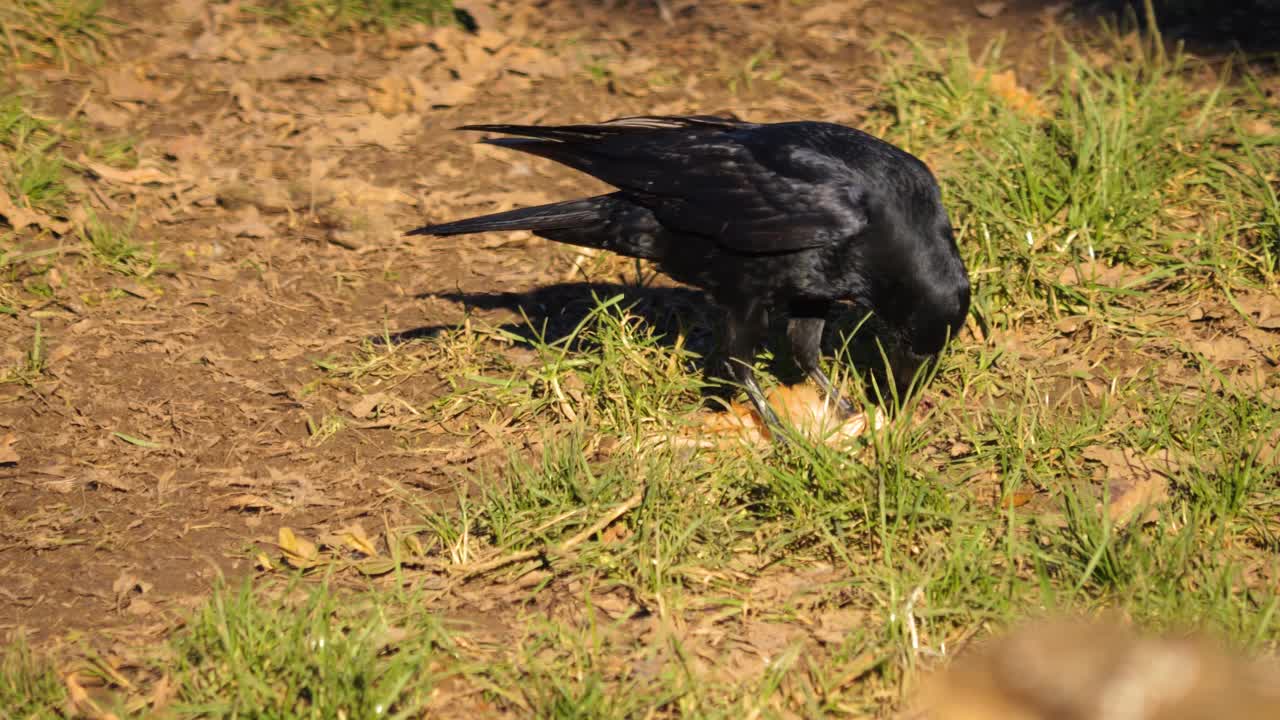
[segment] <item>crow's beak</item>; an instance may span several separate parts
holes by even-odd
[[[923,355],[904,349],[894,355],[890,361],[898,402],[904,404],[913,390],[917,392],[922,388],[927,379],[937,355]]]

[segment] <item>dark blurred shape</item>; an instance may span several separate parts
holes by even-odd
[[[606,9],[611,11],[621,6],[634,2],[651,2],[657,9],[660,17],[666,23],[671,25],[674,21],[674,16],[667,0],[603,0],[603,4]]]
[[[1252,53],[1266,53],[1280,50],[1280,0],[1150,0],[1157,27],[1165,39],[1184,40],[1195,49],[1218,51],[1241,50]],[[1146,30],[1150,30],[1145,0],[1088,0],[1078,4],[1121,20],[1135,20]]]
[[[924,717],[937,720],[1271,720],[1280,718],[1280,677],[1276,668],[1247,660],[1206,638],[1143,633],[1119,622],[1063,619],[1029,623],[968,653],[961,653],[927,690]]]

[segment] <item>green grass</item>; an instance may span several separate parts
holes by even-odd
[[[253,7],[268,16],[279,18],[307,32],[321,33],[340,30],[381,28],[386,29],[409,24],[420,23],[431,25],[451,24],[455,21],[452,0],[264,0]]]
[[[100,0],[7,0],[0,8],[0,68],[8,69],[30,65],[56,65],[68,70],[72,61],[96,62],[107,52],[109,22],[100,15],[104,2]]]
[[[64,687],[56,671],[47,660],[32,653],[25,641],[20,639],[0,652],[0,707],[5,708],[6,716],[15,720],[33,720],[54,717],[55,709],[61,705],[65,695]]]
[[[116,167],[134,167],[139,159],[135,140],[127,136],[100,138],[86,132],[73,121],[48,117],[33,109],[36,102],[29,92],[17,91],[0,96],[0,188],[17,209],[34,211],[36,223],[17,233],[7,223],[0,225],[0,312],[15,316],[23,306],[55,297],[62,281],[53,279],[60,271],[65,278],[78,256],[98,263],[120,274],[146,279],[161,269],[153,253],[143,249],[133,239],[134,223],[104,218],[88,208],[93,204],[75,191],[71,176],[84,169],[65,158],[82,154]],[[54,242],[56,232],[80,239],[81,248]],[[65,288],[86,298],[96,294],[84,287]]]
[[[173,670],[186,681],[180,688],[174,708],[182,715],[212,717],[315,718],[350,717],[418,717],[435,687],[453,668],[447,634],[433,616],[417,608],[409,597],[402,594],[391,608],[372,595],[353,605],[321,587],[304,591],[282,588],[277,597],[265,597],[246,586],[237,591],[220,591],[172,641]]]
[[[1132,291],[1170,280],[1184,286],[1275,284],[1275,251],[1264,225],[1275,220],[1274,194],[1252,174],[1275,166],[1277,155],[1238,133],[1237,122],[1264,112],[1265,104],[1247,99],[1238,85],[1192,79],[1193,63],[1183,54],[1168,58],[1146,46],[1116,41],[1092,51],[1110,62],[1099,66],[1074,47],[1065,47],[1063,60],[1051,69],[1040,96],[1054,112],[1043,120],[1017,110],[990,84],[988,72],[999,67],[999,45],[975,61],[956,51],[941,53],[920,47],[888,64],[895,117],[889,137],[911,150],[936,155],[945,181],[949,172],[980,173],[987,181],[944,182],[948,203],[959,220],[961,245],[981,249],[971,257],[978,272],[985,272],[976,301],[982,320],[1007,327],[1018,319],[1006,307],[1024,314],[1046,305],[1054,315],[1097,310],[1099,304],[1123,304]],[[1065,266],[1098,261],[1133,266],[1136,285],[1119,291],[1071,286],[1059,281]]]
[[[1246,130],[1251,121],[1278,119],[1252,79],[1208,76],[1191,59],[1117,41],[1063,49],[1047,76],[1021,96],[991,83],[1002,66],[997,46],[973,59],[956,47],[913,45],[884,63],[887,104],[869,122],[935,166],[975,281],[975,315],[984,337],[965,334],[947,354],[929,391],[935,404],[920,423],[902,415],[846,453],[802,443],[775,449],[686,453],[652,444],[648,439],[679,429],[703,390],[682,308],[601,295],[580,320],[534,323],[520,333],[471,320],[434,338],[404,341],[387,334],[351,355],[316,361],[325,376],[308,388],[310,403],[382,393],[393,398],[375,411],[392,438],[377,441],[461,476],[453,497],[426,496],[416,487],[391,488],[403,511],[375,542],[383,556],[352,562],[349,549],[320,545],[307,573],[367,589],[282,590],[269,578],[262,589],[218,594],[167,644],[180,711],[207,717],[302,717],[489,710],[522,717],[885,717],[904,707],[927,672],[947,662],[962,643],[1039,612],[1119,611],[1148,629],[1206,629],[1251,654],[1280,652],[1276,511],[1280,504],[1280,407],[1195,340],[1245,330],[1244,318],[1228,314],[1216,327],[1191,324],[1187,307],[1276,289],[1277,144]],[[1107,469],[1111,457],[1144,459],[1167,482],[1169,499],[1138,521],[1116,526],[1105,514],[1106,472],[1143,477],[1142,468]],[[453,464],[448,455],[464,444],[482,449],[492,437],[507,455],[502,461]],[[1098,263],[1118,269],[1120,281],[1065,281],[1064,271]],[[312,425],[313,443],[322,442],[346,422],[336,410]],[[458,607],[488,615],[496,627],[474,628],[448,617]]]
[[[59,146],[64,137],[55,124],[32,113],[17,93],[0,97],[0,157],[3,161],[0,171],[0,178],[5,190],[16,205],[24,205],[48,212],[56,212],[65,208],[68,192],[64,177],[66,167]]]

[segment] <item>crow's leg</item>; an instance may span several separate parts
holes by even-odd
[[[791,308],[791,316],[788,321],[787,334],[792,346],[792,353],[798,365],[819,387],[828,401],[834,403],[840,418],[848,418],[854,414],[854,408],[841,394],[821,368],[820,363],[820,349],[822,332],[829,303],[794,303]]]
[[[730,376],[743,386],[760,416],[776,437],[781,427],[779,419],[768,403],[754,376],[753,363],[756,348],[768,330],[768,315],[766,306],[758,300],[753,300],[741,305],[728,308],[726,347],[727,355],[726,366]]]

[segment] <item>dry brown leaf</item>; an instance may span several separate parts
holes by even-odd
[[[10,432],[0,439],[0,465],[15,465],[20,462],[20,457],[13,447],[17,442],[17,438],[14,433]]]
[[[184,165],[206,161],[210,158],[213,149],[203,136],[196,135],[184,135],[167,140],[162,147],[165,155]]]
[[[1177,471],[1179,465],[1167,456],[1156,458],[1141,455],[1129,447],[1095,446],[1086,447],[1082,454],[1085,459],[1097,463],[1102,467],[1107,488],[1106,514],[1115,524],[1124,525],[1134,520],[1139,511],[1153,509],[1169,500],[1169,477]]]
[[[258,208],[253,205],[248,205],[241,210],[238,221],[227,226],[227,231],[234,237],[267,238],[274,234],[270,226],[262,221]]]
[[[265,498],[258,495],[244,493],[232,496],[226,500],[225,507],[230,510],[247,511],[259,511],[278,512],[279,508],[275,503]]]
[[[284,553],[286,562],[297,569],[305,569],[319,565],[319,551],[315,543],[299,537],[288,527],[281,527],[278,532],[278,545]]]
[[[112,99],[118,101],[158,104],[170,102],[182,92],[183,87],[179,85],[172,88],[165,88],[144,78],[142,70],[137,67],[122,67],[106,72],[105,77],[108,92]]]
[[[369,395],[364,396],[349,406],[348,410],[352,416],[358,419],[364,419],[370,417],[378,407],[390,399],[385,393],[374,393]]]
[[[379,79],[368,91],[368,100],[372,108],[378,112],[388,116],[410,111],[414,109],[414,95],[413,86],[409,79],[401,75],[391,74]]]
[[[561,58],[543,49],[521,45],[511,45],[502,53],[501,59],[505,69],[533,78],[547,78],[554,79],[564,77],[572,72],[570,66]],[[632,58],[609,69],[621,75],[638,74],[649,71],[657,62],[647,58]]]
[[[262,62],[255,63],[248,68],[248,76],[265,81],[285,81],[314,79],[319,80],[328,78],[345,71],[351,62],[331,52],[281,52]]]
[[[94,101],[88,101],[82,111],[85,116],[90,122],[110,128],[117,129],[126,127],[133,122],[133,116],[128,112],[120,108],[109,105],[105,105]]]
[[[1114,288],[1129,287],[1141,276],[1137,271],[1122,264],[1110,266],[1099,260],[1081,261],[1078,265],[1071,265],[1063,268],[1057,279],[1058,283],[1064,285],[1082,285],[1087,283]]]
[[[105,487],[122,492],[133,492],[135,488],[130,482],[112,472],[100,469],[91,469],[88,474],[87,481],[101,487]]]
[[[157,611],[157,606],[148,600],[139,597],[131,599],[125,609],[130,615],[139,616],[149,615]]]
[[[1007,509],[1021,507],[1029,503],[1034,499],[1036,494],[1033,489],[1018,489],[1005,496],[1000,500],[999,505],[1000,509]]]
[[[347,546],[360,553],[369,557],[377,557],[379,553],[373,542],[368,536],[362,526],[358,523],[355,523],[339,531],[338,535]]]
[[[977,14],[984,18],[991,19],[997,17],[1003,13],[1007,6],[1007,2],[994,1],[996,2],[983,2],[975,5],[975,10]]]
[[[136,589],[144,593],[151,588],[150,584],[146,584],[144,589],[143,584],[136,576],[124,570],[113,582],[112,589],[118,600],[126,595],[131,593]]]
[[[91,698],[77,676],[77,672],[73,671],[64,676],[63,680],[67,689],[68,717],[82,717],[91,720],[119,720],[115,714],[104,710]]]
[[[166,673],[159,678],[153,685],[151,691],[147,697],[147,701],[153,711],[160,711],[167,707],[170,702],[176,695],[176,688],[171,679],[170,675]]]
[[[141,165],[135,169],[123,170],[90,160],[87,156],[80,154],[78,161],[99,178],[114,183],[132,185],[159,184],[171,184],[180,180],[172,176],[156,167],[148,165]]]
[[[403,136],[420,126],[422,118],[412,113],[405,113],[390,118],[376,112],[363,115],[335,118],[328,123],[333,130],[331,137],[343,145],[376,144],[391,151],[403,147]]]
[[[53,219],[34,209],[18,207],[4,189],[0,186],[0,215],[16,232],[30,226],[43,228],[63,236],[71,230],[70,223]]]
[[[848,11],[852,9],[850,5],[838,2],[814,3],[814,6],[802,14],[799,20],[801,25],[824,24],[836,23],[841,20]]]
[[[469,102],[475,97],[477,90],[475,85],[462,80],[452,82],[429,84],[424,89],[424,99],[431,107],[449,107],[463,105]]]
[[[1196,340],[1190,343],[1191,349],[1195,352],[1203,355],[1216,365],[1232,367],[1251,362],[1255,355],[1252,344],[1247,341],[1234,335],[1221,335],[1215,338],[1203,340]]]
[[[1266,292],[1239,293],[1235,298],[1237,303],[1240,307],[1259,328],[1266,330],[1280,330],[1280,294]]]
[[[1274,125],[1270,122],[1261,118],[1252,118],[1242,123],[1241,128],[1247,134],[1262,138],[1273,138],[1277,136],[1277,131]]]

